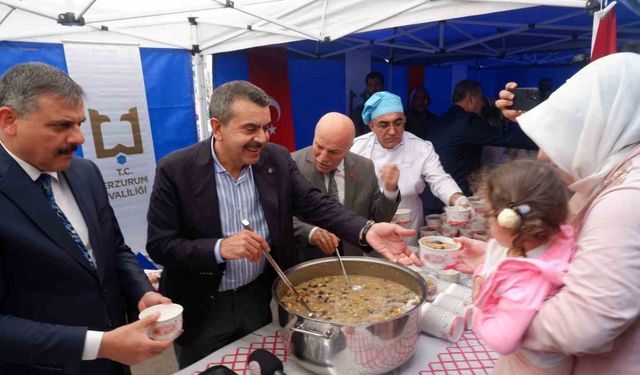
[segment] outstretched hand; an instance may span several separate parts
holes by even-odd
[[[452,268],[461,272],[473,274],[477,267],[484,263],[485,253],[487,243],[483,241],[472,239],[465,237],[457,237],[452,240],[462,245],[462,249],[457,257],[457,262]]]
[[[395,263],[407,266],[413,264],[421,267],[423,263],[407,246],[402,237],[416,236],[415,230],[404,228],[396,224],[386,223],[377,223],[372,225],[366,235],[366,240],[371,247],[381,254]]]

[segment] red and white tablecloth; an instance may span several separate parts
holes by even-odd
[[[498,355],[488,350],[475,335],[472,331],[466,331],[458,342],[452,343],[422,334],[418,338],[415,355],[406,363],[394,372],[394,374],[447,375],[460,375],[489,374],[494,365]],[[266,349],[277,356],[283,361],[285,373],[291,375],[308,373],[288,357],[280,337],[277,325],[272,323],[237,341],[220,349],[192,365],[180,371],[175,375],[197,375],[209,367],[217,365],[224,365],[238,374],[249,375],[247,364],[248,355],[256,349]]]

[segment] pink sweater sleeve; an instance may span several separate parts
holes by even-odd
[[[522,261],[505,260],[494,274],[490,275],[483,286],[476,302],[473,319],[473,329],[480,338],[493,350],[503,355],[509,354],[518,348],[527,329],[541,304],[550,291],[551,285],[540,273],[536,266]]]

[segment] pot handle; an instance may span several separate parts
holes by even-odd
[[[291,330],[297,332],[323,338],[328,339],[334,336],[333,326],[325,331],[320,331],[308,328],[304,326],[304,321],[298,323],[291,327]]]

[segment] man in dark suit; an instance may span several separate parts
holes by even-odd
[[[209,111],[213,137],[185,149],[174,152],[159,162],[148,214],[148,251],[154,260],[165,266],[160,288],[165,294],[184,306],[184,333],[177,341],[176,349],[180,366],[185,367],[223,346],[271,322],[269,307],[272,272],[267,266],[262,251],[269,251],[284,270],[296,263],[293,233],[293,215],[332,231],[351,244],[370,245],[387,257],[402,264],[421,263],[399,237],[415,233],[393,224],[370,222],[350,211],[311,185],[300,172],[284,147],[268,143],[271,120],[268,106],[269,98],[263,90],[245,81],[233,81],[218,87],[212,94]],[[241,222],[244,218],[250,221],[252,230],[243,229]]]
[[[362,115],[364,107],[364,102],[376,92],[384,91],[384,77],[379,71],[372,71],[367,74],[365,78],[366,90],[363,94],[363,103],[357,106],[349,116],[354,123],[356,131],[356,137],[370,132],[369,126],[363,122]]]
[[[406,119],[405,130],[415,135],[424,140],[427,140],[427,134],[429,129],[437,119],[436,115],[428,109],[431,102],[430,93],[423,87],[420,87],[413,89],[409,97],[407,109],[405,112]]]
[[[332,196],[347,208],[362,216],[378,222],[387,222],[391,220],[400,201],[400,195],[398,189],[399,170],[394,164],[385,165],[381,173],[384,192],[380,190],[372,161],[349,151],[355,136],[354,124],[348,117],[340,113],[332,112],[324,115],[318,122],[316,126],[312,145],[292,153],[292,157],[303,175],[319,190]],[[294,217],[294,231],[300,261],[311,260],[332,254],[339,245],[338,237],[325,229],[306,223]],[[363,255],[362,248],[344,242],[341,247],[343,255]]]
[[[472,195],[469,179],[470,174],[480,167],[482,148],[487,145],[529,149],[537,149],[536,145],[525,135],[517,124],[511,124],[505,128],[492,126],[480,116],[484,103],[481,84],[472,80],[464,80],[457,83],[453,91],[452,106],[429,128],[427,139],[432,143],[445,171],[451,175],[462,190],[465,195]],[[442,205],[435,196],[429,192],[424,192],[430,196],[424,196],[425,213],[438,213],[442,211]]]
[[[76,147],[85,141],[79,127],[85,119],[82,89],[64,73],[45,64],[29,63],[13,67],[0,79],[0,248],[0,375],[61,374],[112,375],[128,373],[127,369],[119,363],[134,364],[161,352],[170,345],[171,341],[153,341],[146,336],[145,329],[154,323],[159,314],[125,326],[125,304],[143,309],[149,306],[171,301],[154,291],[131,251],[125,244],[106,192],[101,174],[93,163],[73,156]]]

